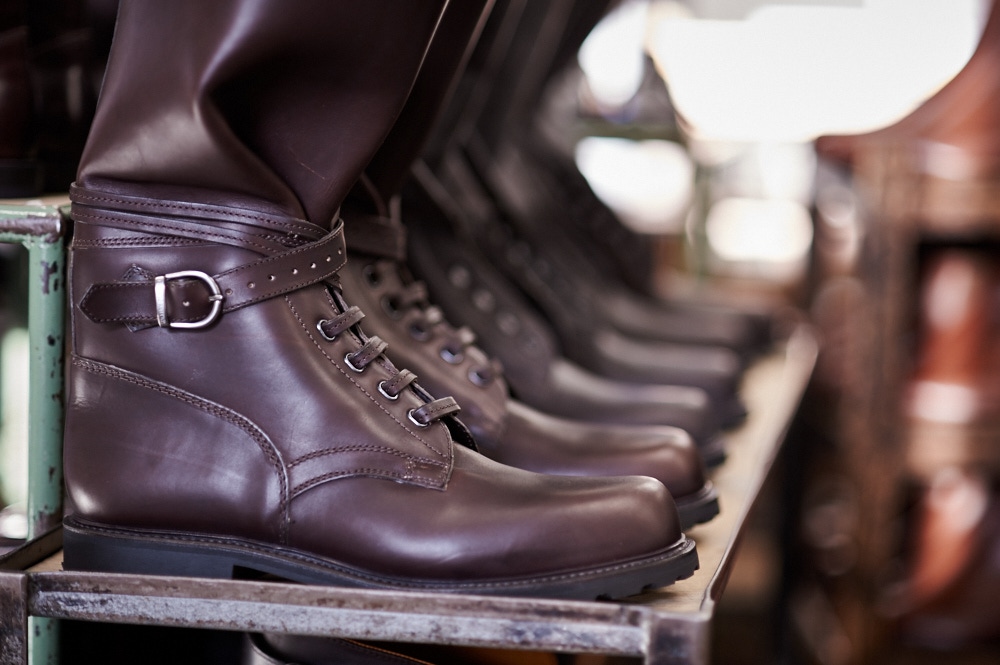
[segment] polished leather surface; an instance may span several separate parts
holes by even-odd
[[[694,560],[674,569],[674,552],[688,547],[667,489],[652,477],[574,478],[541,475],[501,465],[475,452],[465,429],[448,414],[452,407],[410,382],[379,352],[383,346],[352,325],[357,313],[343,299],[335,279],[312,272],[294,289],[226,310],[207,327],[191,330],[91,319],[80,308],[90,288],[191,269],[218,276],[284,257],[339,230],[333,214],[398,113],[443,4],[230,2],[124,3],[102,100],[73,195],[74,236],[71,251],[69,296],[72,322],[65,435],[65,477],[74,515],[73,543],[111,548],[121,537],[152,550],[167,531],[204,553],[225,538],[241,547],[283,556],[318,557],[372,586],[472,588],[493,594],[514,587],[529,594],[537,579],[575,583],[581,574],[597,575],[601,583],[638,567],[670,565],[672,580],[691,573]],[[423,424],[409,415],[441,404]],[[385,394],[384,385],[399,385],[397,394]],[[375,34],[386,48],[370,47]],[[67,540],[66,563],[74,559]]]
[[[663,426],[609,425],[575,421],[548,415],[510,398],[500,369],[485,353],[443,319],[443,315],[424,298],[402,307],[399,303],[420,284],[410,281],[408,290],[396,261],[353,254],[340,275],[345,294],[367,313],[363,327],[389,342],[388,356],[398,365],[417,372],[421,384],[433,394],[455,396],[462,408],[461,419],[474,436],[478,449],[493,460],[523,469],[561,475],[649,475],[663,482],[676,499],[699,491],[706,485],[701,459],[692,439],[680,429]]]
[[[522,169],[515,156],[477,153],[479,159],[467,160],[454,152],[444,164],[441,173],[442,182],[464,203],[467,210],[485,211],[485,215],[468,214],[463,218],[470,234],[503,274],[527,295],[551,325],[566,356],[598,374],[626,381],[688,385],[704,389],[719,405],[735,400],[743,364],[740,356],[728,348],[699,344],[682,344],[632,338],[621,333],[606,323],[588,281],[581,277],[588,269],[569,264],[561,254],[561,247],[554,247],[537,231],[551,215],[533,199],[538,187]],[[470,198],[485,198],[483,203],[470,203]]]
[[[411,389],[390,400],[377,389],[397,371],[385,360],[370,363],[361,373],[351,370],[343,358],[359,348],[359,338],[348,332],[329,342],[315,329],[318,321],[334,316],[338,308],[321,283],[225,314],[211,328],[190,332],[92,322],[84,316],[75,315],[66,430],[66,472],[71,498],[80,515],[98,523],[137,528],[232,535],[295,547],[377,573],[451,579],[476,578],[569,569],[658,551],[680,538],[670,497],[660,484],[650,479],[559,479],[522,472],[495,464],[454,442],[443,423],[418,428],[406,415],[427,400]],[[74,243],[71,291],[74,304],[89,285],[114,280],[136,266],[155,274],[191,267],[215,274],[257,257],[245,249],[91,225],[79,222]],[[587,547],[566,547],[565,541],[538,534],[567,532],[589,534]]]
[[[123,2],[101,98],[77,180],[102,191],[194,202],[225,204],[328,224],[348,191],[393,124],[407,96],[445,2],[441,0],[402,4],[386,0],[358,3],[297,2],[294,9],[282,2],[176,0],[168,3]],[[392,47],[374,48],[371,37],[378,29],[378,44]]]
[[[425,189],[413,187],[403,199],[409,226],[410,266],[427,285],[432,298],[443,310],[448,320],[469,326],[475,333],[480,346],[503,364],[506,379],[515,398],[543,412],[588,422],[676,426],[691,434],[701,447],[719,436],[719,425],[707,394],[698,388],[621,382],[598,376],[561,356],[550,328],[515,289],[492,268],[488,259],[469,243],[463,243],[448,226],[446,210],[427,196]],[[434,179],[427,172],[418,170],[423,184],[432,188]]]

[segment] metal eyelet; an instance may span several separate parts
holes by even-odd
[[[373,264],[367,264],[362,270],[362,274],[369,286],[373,288],[379,286],[381,282],[381,278]]]
[[[448,281],[455,287],[461,289],[465,289],[469,287],[471,283],[471,274],[469,270],[463,266],[455,264],[448,270]]]
[[[393,395],[387,392],[384,386],[387,381],[383,380],[378,383],[377,388],[380,394],[387,399],[394,401],[399,398],[399,394]]]
[[[460,351],[457,352],[447,347],[442,347],[439,352],[440,357],[450,364],[460,364],[464,359],[464,354]]]
[[[410,409],[407,413],[408,419],[417,426],[422,428],[427,427],[430,423],[422,423],[414,418],[414,409]]]
[[[325,340],[330,342],[335,341],[337,335],[329,335],[323,328],[323,324],[330,323],[331,319],[322,319],[316,323],[316,327],[320,334]]]
[[[490,384],[493,378],[491,374],[485,374],[479,369],[474,369],[469,371],[467,376],[470,382],[479,387],[485,387]]]
[[[412,338],[418,341],[425,341],[430,338],[429,331],[417,323],[412,323],[408,329],[409,333]]]
[[[400,318],[401,314],[400,311],[389,296],[384,296],[380,301],[384,312],[391,318],[395,320]]]
[[[357,373],[362,373],[366,367],[358,367],[354,365],[351,359],[351,353],[349,353],[344,355],[344,360],[350,369]]]

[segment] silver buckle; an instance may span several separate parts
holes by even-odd
[[[157,325],[162,328],[195,329],[206,327],[215,321],[221,312],[223,298],[222,291],[213,277],[201,271],[188,270],[171,273],[154,277],[154,293]],[[203,319],[192,322],[171,322],[168,317],[166,303],[166,281],[183,278],[189,278],[196,279],[204,283],[209,289],[211,293],[209,300],[212,304],[212,309]]]

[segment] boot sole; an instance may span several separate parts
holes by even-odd
[[[585,569],[556,574],[493,579],[479,581],[414,579],[383,576],[360,570],[333,560],[291,548],[238,538],[186,533],[145,531],[97,525],[72,516],[64,520],[64,569],[69,570],[232,579],[241,570],[276,576],[292,582],[359,588],[581,599],[619,598],[636,594],[690,577],[700,567],[694,542],[684,536],[672,546],[648,556]]]
[[[720,513],[717,489],[708,481],[703,488],[694,494],[674,498],[678,513],[681,529],[686,530],[694,526],[710,521]]]
[[[697,446],[707,469],[714,469],[720,466],[724,463],[728,455],[725,437],[718,435],[713,437],[706,442]]]

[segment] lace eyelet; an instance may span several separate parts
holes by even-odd
[[[496,317],[496,323],[498,328],[507,336],[515,336],[521,329],[521,323],[517,316],[507,311],[503,310],[498,313]]]
[[[357,373],[362,373],[366,367],[359,367],[355,366],[351,359],[352,354],[348,353],[349,354],[345,354],[344,359],[345,362],[351,370]]]
[[[491,373],[484,373],[481,367],[469,371],[467,376],[470,382],[479,387],[487,387],[492,381],[493,377]]]
[[[464,354],[460,351],[456,351],[447,347],[442,347],[439,352],[441,358],[450,364],[460,364],[464,359]]]
[[[455,287],[461,289],[467,289],[471,283],[471,274],[469,270],[463,266],[455,264],[448,270],[448,281]]]
[[[496,306],[496,300],[494,295],[486,289],[481,288],[473,291],[471,297],[473,305],[479,310],[485,313],[492,312]]]
[[[409,326],[409,333],[412,338],[418,341],[425,341],[430,338],[429,331],[419,324],[414,323]]]
[[[388,296],[384,296],[381,300],[381,305],[385,313],[391,318],[395,320],[400,318],[401,312],[393,301],[393,299]]]
[[[374,288],[380,285],[381,279],[374,264],[367,264],[362,270],[362,274],[369,286]]]
[[[385,388],[385,382],[387,381],[383,380],[378,383],[377,388],[380,394],[387,399],[394,401],[399,398],[399,394],[394,394],[396,395],[389,394]]]
[[[337,335],[330,335],[323,329],[323,325],[331,322],[331,319],[322,319],[316,323],[316,327],[323,339],[330,342],[335,341]]]
[[[423,428],[427,427],[430,423],[423,423],[417,420],[414,416],[414,408],[407,411],[407,416],[410,421],[417,426]]]

